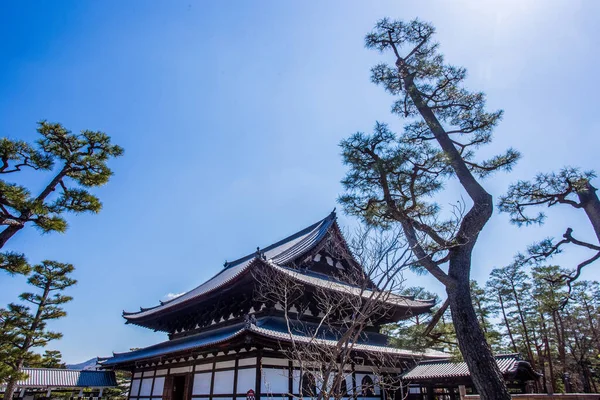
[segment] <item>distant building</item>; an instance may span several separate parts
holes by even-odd
[[[101,362],[102,368],[127,370],[133,373],[130,395],[130,400],[140,400],[237,399],[249,397],[256,399],[287,396],[288,392],[306,398],[315,380],[312,369],[300,370],[298,364],[282,355],[281,349],[294,341],[300,342],[307,339],[304,331],[297,329],[290,337],[280,304],[264,304],[256,298],[256,277],[253,273],[258,268],[273,274],[281,274],[303,284],[310,307],[304,318],[307,325],[318,322],[315,296],[316,290],[332,290],[332,285],[354,296],[365,295],[340,276],[339,271],[362,267],[348,258],[349,250],[336,221],[335,212],[324,219],[272,245],[232,262],[228,262],[220,272],[203,284],[180,296],[151,308],[142,308],[137,312],[123,312],[126,322],[169,334],[169,340],[140,350],[117,354]],[[354,344],[353,349],[357,359],[344,383],[351,398],[353,392],[361,397],[379,399],[383,398],[369,364],[369,354],[384,353],[396,360],[397,369],[389,373],[399,374],[418,359],[446,358],[447,354],[432,350],[422,353],[390,347],[388,337],[380,333],[381,325],[430,311],[434,301],[423,301],[391,294],[386,300],[389,312],[373,317],[374,322]],[[336,345],[336,336],[321,338],[322,347]],[[331,243],[345,250],[341,252],[330,252]],[[303,388],[299,384],[302,373]]]
[[[467,394],[473,394],[477,393],[471,378],[469,370],[465,362],[455,362],[449,360],[439,360],[421,361],[412,369],[403,375],[403,381],[408,386],[407,395],[407,400],[430,400],[442,398],[453,400],[459,400],[459,386],[464,386]],[[510,391],[514,393],[528,393],[528,384],[538,380],[541,375],[533,370],[529,363],[520,359],[519,354],[496,355],[496,361]]]
[[[48,398],[53,397],[52,392],[60,392],[62,397],[84,397],[83,389],[91,389],[91,393],[88,397],[102,398],[104,389],[117,386],[115,375],[113,371],[96,371],[64,369],[42,368],[23,368],[22,372],[27,374],[28,378],[17,382],[17,389],[14,394],[24,400],[32,400],[41,394]],[[0,386],[0,394],[6,389]]]

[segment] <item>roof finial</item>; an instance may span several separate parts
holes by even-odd
[[[228,262],[229,261],[225,260],[223,266],[226,267],[228,266]]]
[[[259,256],[260,258],[260,247],[257,246],[256,251],[256,256]]]

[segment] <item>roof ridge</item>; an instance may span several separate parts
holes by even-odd
[[[184,296],[206,284],[209,281],[215,278],[234,267],[241,265],[242,263],[257,257],[256,251],[234,261],[226,263],[226,266],[206,281],[187,291],[182,295],[166,301],[159,301],[159,304],[149,308],[140,307],[140,311],[129,312],[124,310],[122,312],[123,317],[131,316],[155,309],[173,302],[181,300],[180,297]],[[329,215],[305,228],[260,250],[261,253],[273,249],[310,232],[320,225],[327,221],[335,221],[337,217],[334,209]],[[281,253],[284,254],[286,250]]]
[[[66,371],[77,372],[88,371],[97,372],[99,371],[80,369],[61,368],[51,367],[53,368],[37,367],[24,367],[21,369],[26,370],[47,370]]]
[[[328,216],[297,232],[276,242],[271,244],[264,248],[260,249],[260,252],[265,252],[273,249],[281,245],[299,237],[313,230],[318,226],[329,219],[335,220],[337,217],[334,209]],[[236,265],[240,263],[248,260],[256,256],[256,251],[245,256],[233,261],[227,263],[225,269]],[[288,250],[285,251],[280,254],[285,254]]]

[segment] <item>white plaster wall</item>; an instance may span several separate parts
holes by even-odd
[[[207,373],[199,373],[194,375],[193,386],[193,395],[199,395],[210,394],[211,381],[211,377],[212,373],[211,372]]]
[[[256,368],[250,368],[246,369],[238,369],[237,392],[239,394],[246,394],[248,390],[253,389],[251,390],[256,390],[255,386],[256,384]]]
[[[162,396],[164,387],[165,377],[156,377],[154,383],[154,388],[153,386],[152,396]]]
[[[288,368],[281,369],[267,368],[262,368],[261,393],[265,394],[276,393],[287,393],[288,391],[289,378],[288,376],[289,372]]]
[[[143,396],[149,396],[151,395],[151,391],[153,378],[143,378],[141,382],[140,394],[138,395]]]
[[[130,396],[138,396],[140,385],[140,379],[133,379],[131,385],[130,392]]]
[[[228,371],[215,371],[214,381],[213,394],[229,394],[233,393],[234,370],[230,370]]]

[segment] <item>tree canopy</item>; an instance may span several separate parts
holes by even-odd
[[[459,348],[472,373],[474,383],[483,399],[510,399],[509,394],[477,319],[470,292],[471,255],[479,234],[491,217],[493,209],[492,197],[479,181],[499,170],[510,170],[521,155],[512,148],[493,157],[481,158],[477,149],[491,142],[493,130],[503,116],[501,110],[487,111],[484,93],[469,90],[464,86],[467,69],[446,64],[435,39],[433,25],[417,20],[407,22],[382,19],[365,38],[366,47],[390,55],[393,64],[381,63],[372,68],[371,80],[396,98],[390,111],[405,121],[403,133],[395,133],[385,123],[377,122],[372,134],[358,132],[341,142],[342,157],[349,170],[342,182],[345,192],[338,198],[347,213],[360,217],[367,224],[386,228],[395,225],[401,227],[413,254],[412,267],[425,269],[445,285]],[[436,200],[449,180],[456,178],[469,198],[469,204],[458,199],[452,208],[444,210]]]
[[[106,163],[112,158],[122,155],[124,150],[119,146],[112,144],[109,136],[102,132],[85,130],[76,135],[59,124],[43,121],[38,124],[37,132],[42,136],[35,144],[0,137],[0,218],[0,250],[19,231],[29,224],[34,226],[44,233],[53,232],[64,232],[67,228],[67,223],[64,217],[65,213],[99,212],[102,205],[99,199],[88,189],[101,186],[108,182],[112,172]],[[28,273],[30,268],[23,254],[12,252],[0,253],[0,268],[10,273]],[[34,192],[21,182],[27,169],[40,173],[46,172],[47,182],[39,192]]]

